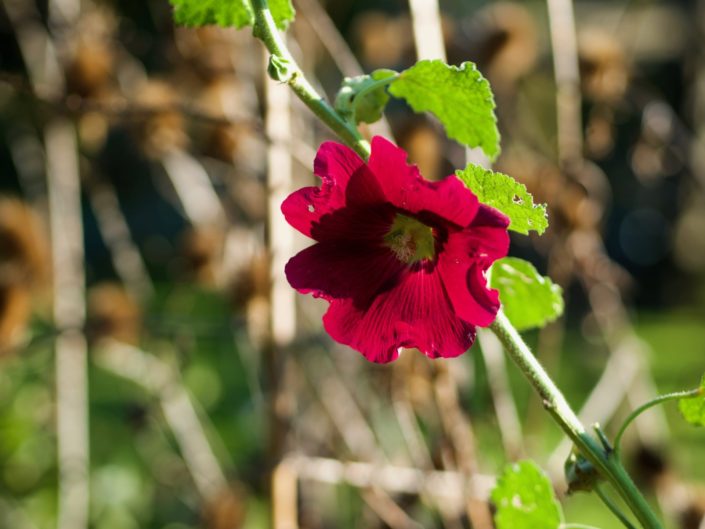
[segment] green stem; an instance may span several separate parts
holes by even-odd
[[[629,425],[642,413],[650,408],[662,403],[672,400],[688,398],[695,398],[702,395],[702,388],[697,388],[692,390],[686,391],[675,392],[659,396],[635,409],[626,419],[620,428],[614,440],[615,451],[619,454],[621,440]]]
[[[542,398],[544,406],[557,423],[575,444],[585,458],[592,463],[602,476],[610,482],[645,529],[663,529],[662,525],[614,453],[603,448],[600,442],[586,432],[585,428],[560,391],[532,353],[530,349],[502,312],[500,311],[490,328],[498,337],[509,355]]]
[[[349,145],[364,159],[368,159],[370,154],[369,144],[363,140],[355,127],[343,119],[316,91],[306,78],[287,48],[275,24],[268,6],[267,0],[252,0],[255,19],[254,35],[262,41],[271,55],[287,63],[289,72],[286,82],[303,103],[307,105],[312,111],[317,116],[327,125],[345,142]]]
[[[602,489],[598,484],[595,488],[595,492],[612,513],[618,518],[627,529],[636,529],[629,519],[624,514],[621,510],[613,501]]]
[[[596,527],[584,524],[576,523],[564,523],[559,526],[559,529],[600,529]]]

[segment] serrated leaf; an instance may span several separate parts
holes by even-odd
[[[459,67],[448,65],[439,60],[423,60],[401,73],[400,77],[390,85],[389,91],[392,96],[405,99],[415,112],[431,112],[442,122],[449,137],[471,147],[480,147],[491,159],[495,159],[500,150],[494,98],[489,83],[471,62],[464,62]]]
[[[559,317],[563,313],[564,305],[562,294],[562,289],[548,278],[540,275],[531,263],[521,259],[510,257],[506,257],[495,262],[491,268],[490,277],[490,286],[498,290],[503,309],[510,322],[520,331],[543,326]]]
[[[705,426],[705,377],[704,375],[699,386],[700,394],[696,397],[679,399],[679,410],[687,422],[696,426]]]
[[[527,191],[525,186],[506,174],[495,172],[474,164],[470,164],[463,170],[456,171],[456,175],[478,198],[480,202],[496,208],[510,218],[509,229],[526,235],[531,230],[536,231],[540,236],[548,226],[546,208],[545,204],[534,204],[532,195]]]
[[[497,529],[556,529],[561,526],[563,519],[562,509],[555,497],[551,482],[539,467],[531,461],[525,460],[512,465],[503,472],[491,494],[491,498],[497,509],[494,519]]]
[[[174,10],[174,19],[177,24],[193,27],[212,25],[240,28],[254,24],[254,16],[251,5],[250,0],[170,0]],[[269,5],[271,13],[277,27],[283,30],[287,28],[289,22],[294,19],[295,11],[290,0],[270,0]]]

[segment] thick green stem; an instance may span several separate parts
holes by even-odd
[[[499,338],[508,354],[533,386],[543,400],[544,406],[557,423],[571,439],[584,457],[593,465],[604,478],[610,482],[645,529],[663,529],[662,525],[614,453],[606,450],[595,438],[588,434],[579,419],[565,399],[561,392],[532,353],[530,349],[502,312],[500,311],[490,328]]]
[[[635,409],[626,419],[615,437],[614,445],[615,447],[615,451],[619,454],[621,446],[621,440],[629,425],[642,413],[652,407],[671,400],[694,398],[701,396],[703,392],[701,388],[698,388],[687,391],[675,392],[659,396]]]
[[[252,0],[255,18],[254,35],[262,41],[272,57],[279,61],[283,61],[287,67],[287,76],[282,81],[287,83],[299,98],[303,102],[327,125],[344,141],[354,149],[359,155],[365,159],[369,158],[370,152],[369,144],[363,140],[355,127],[346,121],[320,96],[306,78],[304,74],[288,50],[277,29],[268,6],[267,0]]]

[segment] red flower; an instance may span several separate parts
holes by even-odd
[[[475,339],[475,326],[488,326],[494,319],[499,307],[498,293],[487,286],[485,272],[495,260],[505,256],[508,250],[507,217],[490,207],[480,204],[474,194],[452,174],[439,182],[426,181],[419,173],[417,167],[406,164],[407,154],[383,138],[375,136],[368,164],[350,149],[330,141],[321,145],[314,163],[314,172],[324,180],[321,187],[307,187],[293,193],[282,203],[282,210],[290,225],[318,242],[291,259],[286,266],[286,278],[296,290],[329,300],[330,306],[323,319],[324,327],[334,339],[359,351],[370,361],[384,363],[397,359],[400,348],[415,347],[431,358],[458,356],[468,349]]]

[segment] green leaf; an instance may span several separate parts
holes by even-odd
[[[563,519],[562,509],[555,498],[553,489],[550,480],[536,464],[531,461],[525,460],[510,466],[503,472],[491,494],[491,498],[497,509],[494,519],[497,529],[556,529],[561,526]]]
[[[534,204],[532,195],[527,191],[525,186],[507,175],[489,170],[477,165],[470,164],[463,170],[456,171],[456,176],[470,189],[475,193],[480,202],[496,208],[510,218],[509,229],[525,235],[532,229],[541,235],[548,226],[546,208],[545,204]]]
[[[699,388],[700,392],[697,397],[679,399],[679,410],[687,422],[696,426],[705,426],[705,376],[703,376]]]
[[[510,322],[520,331],[543,326],[561,315],[564,308],[562,289],[548,278],[540,275],[531,263],[517,258],[507,257],[493,263],[490,273],[490,286],[498,290],[503,309]]]
[[[169,0],[174,8],[174,19],[177,24],[193,27],[216,24],[220,26],[240,28],[254,24],[254,17],[249,0]]]
[[[253,25],[254,21],[254,16],[251,5],[250,0],[170,0],[174,10],[174,19],[177,24],[194,27],[216,24],[223,27],[233,27],[240,28]],[[269,5],[271,13],[277,27],[283,30],[287,28],[289,22],[294,19],[295,11],[290,0],[270,0]]]
[[[276,25],[281,30],[287,29],[289,23],[293,21],[296,13],[291,0],[269,0],[269,7]],[[249,4],[249,0],[245,0],[247,1]]]
[[[387,84],[386,80],[398,75],[395,71],[387,69],[377,69],[372,74],[345,78],[335,98],[335,108],[342,116],[356,124],[361,122],[373,123],[379,120],[389,99],[389,95],[386,90]]]
[[[495,104],[490,85],[471,62],[463,62],[460,67],[448,65],[439,60],[423,60],[401,73],[400,77],[390,85],[389,91],[392,96],[405,99],[415,112],[431,112],[442,122],[449,137],[471,147],[480,147],[491,159],[495,159],[499,152],[499,134],[496,117],[494,113]]]

